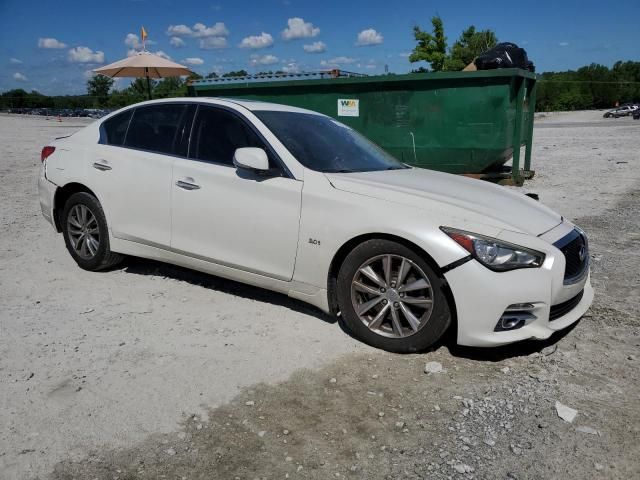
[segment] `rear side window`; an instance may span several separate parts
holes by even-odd
[[[218,163],[226,165],[233,165],[233,156],[237,148],[248,147],[256,147],[265,149],[265,145],[251,128],[237,116],[225,110],[213,107],[207,107],[201,106],[198,110],[194,121],[192,138],[190,150],[190,158]]]
[[[118,146],[122,146],[124,142],[127,129],[134,109],[130,109],[111,118],[102,123],[101,130],[101,143]]]
[[[182,131],[179,127],[182,117],[186,110],[186,104],[164,104],[136,108],[130,123],[125,142],[126,147],[139,149],[162,153],[174,154],[175,146],[179,141]]]

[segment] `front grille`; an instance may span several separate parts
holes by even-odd
[[[588,243],[586,235],[576,228],[570,233],[554,244],[557,248],[561,250],[565,257],[566,263],[564,278],[564,284],[574,283],[582,278],[588,267],[589,261]]]
[[[565,315],[575,308],[582,298],[585,290],[581,290],[576,296],[566,301],[556,305],[551,306],[549,320],[552,321],[557,319]]]

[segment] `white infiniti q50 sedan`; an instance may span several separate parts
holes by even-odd
[[[373,346],[395,352],[421,351],[436,343],[449,328],[455,328],[459,345],[495,346],[525,339],[543,339],[577,321],[593,302],[587,238],[581,230],[535,200],[504,187],[449,174],[407,167],[342,123],[312,111],[269,103],[211,98],[182,98],[150,101],[127,107],[43,148],[39,191],[42,214],[64,238],[68,251],[81,268],[95,271],[115,266],[125,254],[159,260],[284,293],[336,315],[356,337]]]

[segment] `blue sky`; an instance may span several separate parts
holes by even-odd
[[[144,25],[149,35],[147,49],[168,56],[200,73],[245,69],[251,72],[263,70],[314,71],[335,67],[372,74],[383,73],[386,64],[391,72],[404,73],[419,65],[408,63],[407,55],[415,43],[412,36],[413,24],[430,27],[430,18],[437,13],[442,17],[450,45],[468,25],[495,30],[500,41],[512,41],[525,48],[539,71],[564,70],[595,62],[610,65],[617,60],[640,60],[640,0],[598,1],[557,0],[528,3],[513,0],[488,2],[468,1],[387,0],[323,1],[283,0],[244,1],[240,0],[84,0],[32,1],[0,0],[0,92],[12,88],[36,89],[46,94],[84,93],[86,80],[92,68],[121,59],[139,46],[140,25]],[[117,84],[123,88],[130,80],[123,79]]]

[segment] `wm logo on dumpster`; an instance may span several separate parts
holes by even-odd
[[[338,105],[337,103],[338,110],[337,112],[338,116],[342,116],[359,117],[359,99],[338,99]]]

